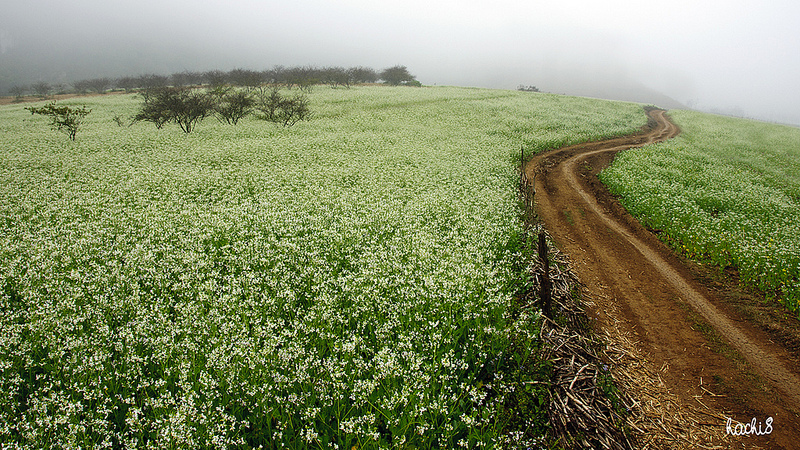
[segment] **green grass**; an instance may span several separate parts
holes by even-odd
[[[92,108],[74,143],[16,104],[0,108],[0,392],[0,441],[19,447],[252,448],[441,448],[491,446],[503,440],[510,417],[503,393],[518,383],[511,372],[522,372],[514,361],[535,345],[536,312],[521,313],[512,324],[508,313],[521,286],[522,236],[516,190],[519,146],[530,151],[635,131],[646,122],[640,105],[482,89],[361,87],[348,90],[319,88],[310,96],[313,119],[285,129],[250,117],[235,127],[208,118],[189,135],[172,125],[160,130],[145,123],[119,128],[113,118],[133,116],[141,100],[133,96],[74,98],[62,103]],[[521,435],[533,443],[544,433],[544,423],[529,423]]]
[[[625,207],[651,228],[662,230],[659,236],[687,256],[725,268],[731,266],[739,270],[742,281],[781,301],[790,310],[800,314],[800,129],[686,111],[673,111],[671,115],[684,132],[677,139],[664,143],[623,152],[601,176],[612,192],[620,196]]]

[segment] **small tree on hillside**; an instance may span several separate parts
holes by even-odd
[[[170,84],[175,87],[182,87],[187,86],[198,85],[202,84],[203,78],[203,74],[197,72],[183,71],[184,72],[174,73],[169,76]]]
[[[90,90],[99,94],[105,93],[112,85],[112,81],[108,78],[102,77],[104,78],[98,78],[86,80],[87,85]]]
[[[228,81],[228,74],[219,70],[212,70],[204,73],[203,78],[212,88],[215,87],[225,85]]]
[[[192,90],[181,90],[177,96],[177,101],[172,108],[173,120],[182,128],[185,133],[191,132],[197,124],[209,115],[213,113],[214,108],[214,104],[211,98],[203,93]]]
[[[42,81],[35,83],[31,86],[31,90],[40,98],[46,99],[52,90],[51,85],[45,82]]]
[[[404,66],[399,65],[385,69],[380,73],[379,78],[383,80],[387,84],[396,86],[397,85],[412,84],[417,85],[416,80],[414,76],[408,72],[408,69]]]
[[[67,134],[71,140],[74,140],[83,120],[91,111],[84,106],[80,108],[71,108],[67,106],[57,106],[55,101],[42,107],[29,107],[25,108],[33,114],[45,115],[51,118],[51,126],[54,130],[61,131]]]
[[[241,69],[237,68],[230,71],[227,76],[228,81],[235,86],[244,87],[251,91],[255,89],[264,82],[264,76],[261,72],[245,69]]]
[[[134,79],[134,83],[136,87],[148,90],[152,90],[160,88],[165,87],[169,84],[169,78],[165,76],[161,75],[153,74],[146,74],[138,76]]]
[[[267,91],[263,90],[259,92],[255,107],[258,110],[263,114],[261,118],[268,121],[275,122],[277,121],[277,114],[283,100],[279,87],[274,86]]]
[[[115,80],[116,86],[121,89],[124,89],[126,93],[131,91],[137,87],[137,80],[133,77],[127,76],[125,77],[121,77]]]
[[[27,87],[23,86],[15,85],[10,89],[10,93],[15,97],[14,100],[15,104],[23,101],[23,98],[27,90]]]
[[[251,113],[255,104],[255,100],[250,93],[238,90],[239,91],[223,91],[215,96],[216,98],[214,110],[218,118],[221,122],[225,122],[231,125],[236,125],[238,121]]]
[[[213,113],[213,103],[210,97],[206,94],[189,89],[173,89],[174,93],[168,97],[169,102],[167,104],[172,120],[178,124],[185,133],[191,132],[199,122],[209,115]]]
[[[310,110],[308,106],[309,103],[307,97],[303,95],[297,95],[290,99],[284,99],[278,116],[284,127],[291,126],[300,121],[307,120],[310,118]]]
[[[165,123],[174,122],[178,124],[185,133],[190,133],[198,123],[213,112],[214,103],[210,96],[204,93],[184,88],[157,88],[143,93],[144,101],[141,109],[134,118],[132,122],[143,121],[151,121],[160,129]]]
[[[163,125],[171,120],[166,98],[169,94],[165,92],[168,88],[155,88],[146,90],[141,94],[143,98],[143,103],[138,113],[133,118],[131,124],[141,121],[145,121],[153,123],[157,129],[161,129]]]
[[[334,88],[340,86],[347,88],[349,88],[353,81],[350,72],[341,67],[331,67],[321,70],[322,82]]]
[[[378,81],[379,77],[378,73],[374,69],[359,66],[348,69],[348,73],[351,78],[353,83],[374,83]]]
[[[72,83],[73,90],[75,93],[83,95],[88,93],[90,89],[90,84],[89,80],[80,80]]]
[[[274,87],[268,92],[262,92],[255,106],[263,114],[262,119],[279,124],[283,124],[284,127],[291,126],[302,120],[308,120],[311,114],[308,105],[308,99],[303,95],[298,95],[293,98],[286,98],[280,94],[279,88]]]
[[[293,67],[288,69],[284,69],[282,73],[286,87],[290,89],[295,85],[305,92],[311,92],[315,84],[319,83],[319,71],[310,66],[304,66],[302,67]]]

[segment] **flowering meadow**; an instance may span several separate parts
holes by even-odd
[[[309,97],[313,119],[285,129],[249,116],[234,127],[207,117],[190,135],[171,125],[160,129],[140,123],[124,127],[141,102],[136,95],[111,95],[59,101],[92,109],[74,143],[16,104],[0,107],[0,440],[5,448],[342,448],[491,448],[515,438],[507,430],[510,414],[504,394],[521,385],[513,359],[535,347],[537,311],[512,311],[517,293],[524,288],[522,230],[515,188],[520,145],[531,151],[635,131],[647,121],[640,105],[486,89],[357,87],[350,89],[317,88]]]
[[[725,268],[731,266],[739,270],[742,281],[780,300],[790,310],[800,314],[800,129],[783,126],[685,111],[675,111],[670,113],[683,132],[677,139],[660,144],[626,151],[618,155],[612,167],[600,174],[603,180],[630,211],[651,228],[660,230],[659,236],[678,250],[693,258]]]

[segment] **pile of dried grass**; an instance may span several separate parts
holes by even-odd
[[[620,425],[625,421],[619,409],[624,407],[620,402],[619,394],[612,392],[610,375],[603,366],[595,350],[596,342],[587,337],[546,320],[542,332],[542,338],[545,343],[543,356],[553,363],[553,374],[550,387],[550,400],[548,412],[551,426],[551,438],[563,445],[580,448],[627,449],[634,447]]]
[[[550,381],[548,414],[551,428],[550,440],[568,448],[633,449],[632,442],[622,429],[625,420],[622,413],[629,404],[613,387],[608,367],[601,358],[602,344],[596,340],[589,326],[585,313],[576,300],[580,292],[580,283],[570,270],[565,257],[558,249],[548,245],[549,275],[554,319],[543,317],[540,333],[543,343],[540,358],[550,363],[552,376]],[[534,285],[540,289],[546,276],[541,258],[531,262],[529,270],[534,279]],[[535,290],[528,295],[535,298],[541,298],[543,293]]]
[[[661,378],[670,368],[666,365],[659,368],[653,366],[639,347],[637,340],[624,330],[618,320],[612,320],[616,316],[613,311],[607,311],[613,323],[607,324],[602,331],[602,339],[606,344],[603,356],[608,360],[617,387],[631,399],[630,414],[626,417],[625,426],[638,436],[638,449],[717,449],[734,448],[734,437],[725,434],[723,425],[726,421],[726,416],[706,405],[703,400],[705,396],[713,397],[717,395],[700,385],[703,395],[695,396],[693,402],[687,404],[671,391]]]
[[[548,413],[551,427],[550,440],[567,448],[626,449],[723,449],[732,446],[732,438],[725,435],[722,426],[727,417],[705,406],[702,395],[695,398],[696,405],[686,405],[667,387],[661,376],[668,367],[654,368],[638,346],[636,339],[627,334],[613,310],[605,311],[612,322],[598,332],[592,329],[582,303],[588,304],[588,296],[569,266],[566,256],[553,246],[548,247],[554,319],[543,318],[540,335],[543,342],[540,358],[551,362],[552,374],[549,389],[550,400]],[[537,259],[530,262],[529,271],[534,278],[534,286],[542,286],[541,280],[544,276],[544,265]],[[542,295],[534,289],[527,300],[532,303]],[[529,226],[530,231],[540,231],[540,225]],[[704,390],[706,395],[715,396],[712,392]]]

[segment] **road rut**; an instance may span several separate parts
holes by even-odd
[[[611,162],[618,151],[665,140],[676,136],[681,132],[668,118],[663,110],[648,110],[649,123],[645,131],[637,135],[578,145],[548,152],[534,158],[525,167],[529,180],[534,180],[536,211],[553,238],[569,257],[578,276],[585,285],[595,305],[593,311],[603,327],[621,320],[639,340],[655,367],[668,367],[666,381],[674,392],[689,403],[705,392],[718,392],[715,396],[703,399],[726,416],[744,422],[755,416],[760,423],[773,416],[775,429],[770,435],[742,437],[743,443],[774,448],[793,448],[799,442],[800,380],[796,361],[785,349],[771,341],[768,335],[720,306],[720,300],[697,279],[689,266],[628,214],[600,183],[596,175]],[[725,429],[726,423],[719,423],[720,431]],[[714,328],[703,332],[704,327]]]

